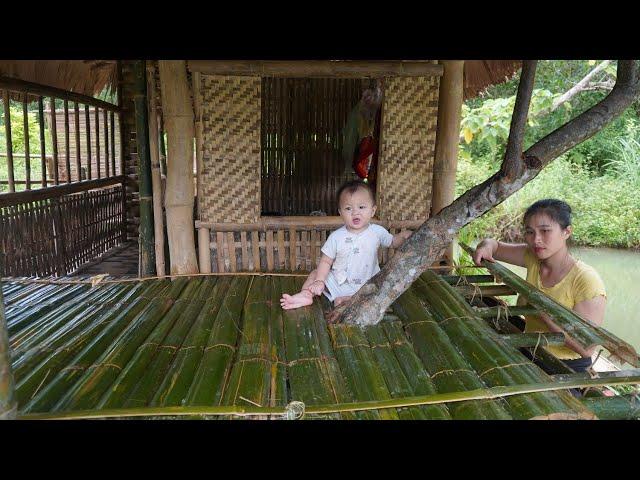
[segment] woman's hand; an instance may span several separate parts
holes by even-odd
[[[472,258],[475,265],[480,266],[482,260],[486,260],[491,262],[495,262],[493,256],[495,249],[494,241],[489,239],[483,241],[477,246]]]

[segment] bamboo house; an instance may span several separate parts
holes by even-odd
[[[168,418],[491,419],[562,419],[639,418],[640,406],[634,394],[609,396],[614,385],[640,385],[640,360],[633,347],[602,328],[591,325],[499,265],[488,265],[480,276],[451,265],[451,250],[399,297],[379,324],[366,327],[326,324],[327,303],[321,299],[308,307],[285,311],[278,305],[282,293],[297,290],[317,263],[326,236],[341,224],[334,195],[342,182],[357,177],[352,164],[353,139],[368,135],[376,142],[367,169],[379,204],[375,221],[393,232],[415,229],[453,200],[461,102],[518,70],[517,61],[211,61],[0,61],[3,140],[0,144],[0,273],[2,277],[0,333],[0,418]],[[597,345],[624,363],[624,370],[579,375],[543,348],[565,342],[562,333],[522,334],[509,320],[509,316],[545,313],[584,346]],[[508,308],[502,297],[526,295],[530,306]],[[373,92],[377,107],[367,114],[363,92]],[[578,398],[570,391],[588,388],[588,394]],[[381,265],[395,252],[380,251]],[[95,98],[106,91],[107,101]]]

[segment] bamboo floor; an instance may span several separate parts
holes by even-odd
[[[106,281],[93,285],[80,276],[44,281],[29,279],[5,279],[2,285],[20,418],[166,417],[170,418],[337,419],[596,419],[596,415],[566,389],[544,390],[557,382],[521,353],[515,345],[491,327],[495,321],[482,319],[445,278],[428,272],[397,300],[385,320],[374,326],[326,325],[320,300],[302,309],[283,311],[278,302],[283,292],[298,291],[305,277],[289,275],[206,275],[168,279]],[[537,386],[531,393],[516,393],[521,386]]]

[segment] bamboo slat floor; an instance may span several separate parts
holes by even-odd
[[[282,293],[297,290],[303,279],[291,276],[265,275],[215,275],[120,282],[69,283],[69,277],[45,283],[9,279],[2,283],[20,416],[85,411],[112,413],[121,409],[137,409],[138,415],[164,408],[166,413],[184,408],[220,407],[217,413],[251,411],[264,412],[249,418],[278,418],[302,401],[308,411],[334,408],[332,413],[307,413],[304,418],[350,419],[464,419],[595,418],[592,412],[565,389],[471,399],[437,404],[339,412],[340,405],[408,399],[522,385],[551,386],[555,381],[489,327],[492,322],[460,315],[472,308],[458,305],[443,280],[430,300],[428,276],[421,279],[393,305],[393,314],[376,327],[327,326],[320,302],[298,310],[282,311],[278,301]],[[220,418],[211,409],[207,415],[193,413],[192,418]]]

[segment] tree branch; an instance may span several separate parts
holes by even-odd
[[[382,318],[386,310],[444,251],[458,230],[503,201],[537,176],[541,169],[564,152],[595,134],[625,110],[640,94],[640,85],[636,61],[619,61],[616,85],[608,95],[594,106],[540,140],[524,153],[524,169],[521,176],[505,181],[502,173],[510,159],[505,155],[502,169],[482,183],[473,187],[424,223],[396,252],[382,270],[368,281],[348,302],[341,317],[343,321],[360,325],[376,324]],[[523,106],[514,109],[514,120],[521,121]],[[524,86],[517,91],[523,101],[528,87]],[[513,153],[519,141],[509,138]],[[514,133],[520,132],[522,127],[514,127]]]

